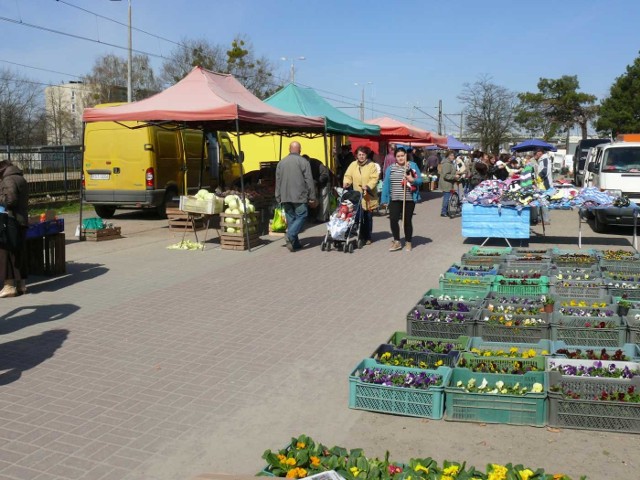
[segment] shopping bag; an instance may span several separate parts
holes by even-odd
[[[98,230],[104,229],[105,227],[103,220],[103,219],[96,217],[92,218],[89,218],[83,219],[82,225],[83,229]]]
[[[285,213],[284,208],[280,205],[274,210],[274,216],[272,222],[272,232],[278,232],[282,233],[286,231],[287,225]]]
[[[330,193],[329,200],[329,211],[332,212],[336,210],[338,205],[338,202],[336,196],[332,193]]]

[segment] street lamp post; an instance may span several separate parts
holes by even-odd
[[[127,74],[127,100],[130,104],[132,101],[132,11],[131,0],[128,0],[128,51]],[[110,0],[113,1],[122,1],[120,0]]]
[[[361,83],[355,82],[354,85],[357,86],[361,86],[361,93],[360,114],[360,120],[364,122],[365,112],[365,89],[366,85],[373,85],[373,82],[369,81],[365,83]]]
[[[302,56],[299,56],[295,57],[281,57],[281,61],[285,61],[289,60],[291,62],[290,65],[290,81],[291,83],[295,83],[295,60],[306,60],[306,57]]]

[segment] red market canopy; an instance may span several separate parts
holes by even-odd
[[[409,143],[437,144],[446,146],[447,140],[445,136],[441,136],[426,130],[415,127],[387,117],[381,117],[364,121],[367,123],[380,126],[381,130],[379,140]]]
[[[104,108],[86,108],[83,114],[83,122],[106,121],[124,121],[188,123],[192,127],[207,127],[213,130],[234,131],[238,127],[243,132],[264,132],[283,131],[324,134],[326,121],[320,117],[310,117],[288,113],[265,103],[251,93],[231,75],[212,72],[196,66],[188,75],[176,84],[149,98],[128,104]]]

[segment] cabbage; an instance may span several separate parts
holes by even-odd
[[[211,192],[209,192],[205,189],[200,189],[196,194],[195,196],[201,199],[206,199],[206,196]]]
[[[245,213],[246,212],[245,205],[241,202],[240,202],[237,207],[241,213]]]
[[[233,227],[227,227],[226,231],[229,233],[235,233],[236,231],[237,230]]]
[[[231,209],[237,208],[238,201],[238,197],[235,195],[227,195],[224,199],[224,203],[228,205]]]
[[[235,224],[236,223],[234,218],[228,217],[227,216],[224,220],[225,223]]]
[[[215,194],[211,192],[208,192],[205,196],[204,194],[204,199],[208,201],[211,201],[215,199]]]
[[[249,213],[253,213],[255,212],[255,208],[254,205],[250,204],[248,204],[247,207]]]
[[[242,219],[235,219],[235,224],[240,224],[242,223]]]
[[[232,213],[232,209],[230,208],[226,208],[228,209],[225,209],[224,213],[226,214],[230,214]]]
[[[240,212],[237,208],[233,208],[231,212],[231,213],[236,215],[240,214]]]

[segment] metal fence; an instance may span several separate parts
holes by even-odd
[[[21,168],[29,184],[30,199],[35,200],[45,198],[60,200],[79,198],[80,185],[82,168],[82,146],[78,145],[46,146],[34,147],[0,146],[0,160],[9,160],[14,164]]]

